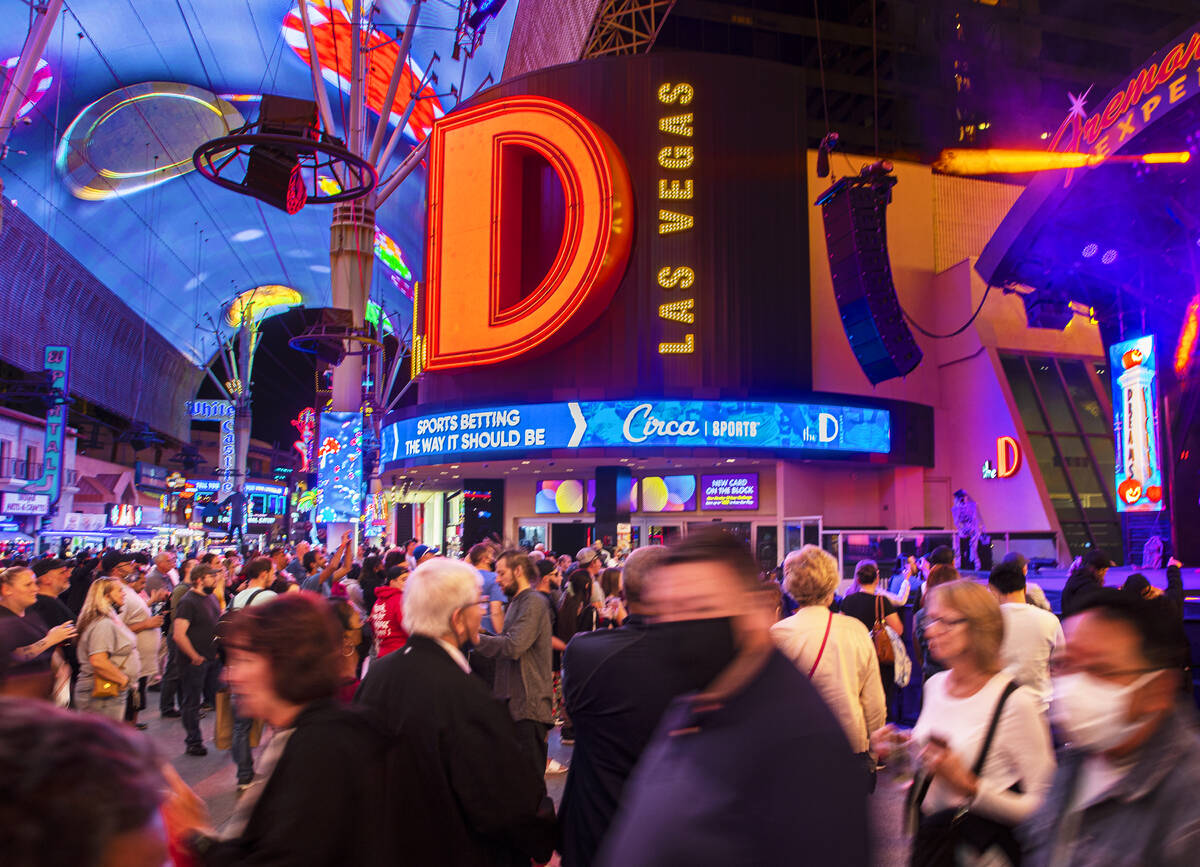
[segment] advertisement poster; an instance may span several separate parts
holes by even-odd
[[[363,431],[361,414],[357,412],[324,412],[320,417],[317,453],[318,485],[316,499],[316,523],[359,522],[362,512],[362,445]]]
[[[756,510],[758,506],[758,473],[742,473],[740,474],[706,475],[701,476],[701,491],[700,504],[702,510]]]
[[[1115,485],[1118,512],[1149,512],[1162,510],[1164,505],[1159,422],[1157,396],[1157,357],[1153,335],[1113,344],[1109,350],[1111,376],[1113,391],[1113,410],[1115,449]]]

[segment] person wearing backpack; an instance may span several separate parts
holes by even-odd
[[[895,685],[894,653],[890,637],[884,627],[890,627],[898,637],[903,635],[903,627],[895,604],[880,591],[879,570],[874,560],[862,560],[855,567],[855,578],[860,590],[845,597],[842,603],[841,613],[856,618],[868,628],[879,662],[880,674],[885,694],[888,722],[897,721],[899,710],[899,691]]]
[[[872,746],[884,761],[900,749],[911,755],[919,748],[921,769],[909,792],[909,810],[917,825],[910,862],[913,867],[950,867],[963,864],[1020,865],[1021,848],[1014,829],[1038,809],[1049,789],[1056,768],[1049,731],[1036,696],[1003,671],[1000,650],[1005,626],[999,604],[990,592],[972,581],[960,580],[935,587],[928,595],[926,627],[931,651],[948,669],[926,682],[923,709],[910,737],[889,725],[872,735]]]
[[[242,609],[267,603],[277,598],[277,594],[269,588],[274,579],[271,560],[266,557],[258,557],[250,561],[245,570],[247,579],[245,587],[235,596],[222,620],[226,622]],[[254,722],[252,718],[239,715],[236,701],[232,705],[232,738],[231,755],[237,768],[237,787],[239,792],[244,792],[253,782],[255,775],[251,745],[251,732]]]

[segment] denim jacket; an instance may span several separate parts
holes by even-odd
[[[1070,865],[1193,867],[1200,862],[1200,744],[1191,711],[1179,706],[1167,716],[1141,752],[1130,772],[1102,797],[1085,808],[1077,821],[1067,813],[1085,755],[1069,751],[1062,755],[1052,788],[1042,806],[1020,829],[1027,858],[1023,863],[1037,867],[1064,867]]]

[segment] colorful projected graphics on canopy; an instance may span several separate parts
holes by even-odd
[[[705,510],[756,510],[758,506],[758,473],[742,473],[740,474],[702,475],[701,480],[700,509]]]
[[[343,9],[320,0],[308,0],[308,12],[323,78],[348,96],[350,92],[352,37],[349,19]],[[399,53],[399,41],[377,30],[368,36],[366,46],[371,58],[367,76],[367,106],[377,115],[381,114],[386,93]],[[406,135],[417,141],[423,140],[437,117],[443,116],[445,112],[432,86],[427,83],[420,91],[417,104],[414,108],[405,129]],[[395,97],[390,120],[392,124],[399,123],[414,92],[418,90],[424,72],[410,54]],[[300,11],[297,5],[285,17],[283,23],[283,39],[303,62],[310,65],[311,59]]]
[[[146,189],[194,170],[192,155],[196,147],[208,140],[229,134],[245,122],[234,106],[200,87],[168,81],[150,81],[119,88],[90,104],[75,117],[63,135],[56,154],[56,164],[73,196],[87,200],[101,200]]]
[[[53,82],[52,70],[45,59],[40,59],[37,64],[35,70],[16,114],[17,119],[27,116],[39,102],[50,87]],[[17,56],[8,59],[3,63],[4,75],[3,84],[0,88],[0,93],[7,93],[13,82],[13,74],[21,57]]]
[[[696,477],[692,475],[668,475],[666,476],[648,476],[641,479],[639,483],[641,494],[641,511],[654,513],[694,511],[696,507]]]
[[[289,287],[276,284],[269,284],[247,290],[239,295],[228,307],[225,314],[225,322],[232,327],[238,327],[245,322],[252,322],[263,318],[274,308],[290,308],[301,304],[303,300],[299,292]]]
[[[327,412],[321,414],[317,444],[317,460],[318,482],[315,522],[319,523],[340,522],[356,522],[360,520],[362,509],[362,446],[363,438],[362,415],[357,412]]]
[[[1146,336],[1113,344],[1109,350],[1110,368],[1112,372],[1114,432],[1115,440],[1117,509],[1121,512],[1140,512],[1161,511],[1164,507],[1159,423],[1157,405],[1157,361],[1154,336]]]

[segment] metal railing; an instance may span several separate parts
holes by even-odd
[[[0,463],[0,478],[33,480],[41,477],[43,470],[43,464],[15,458],[1,458]]]

